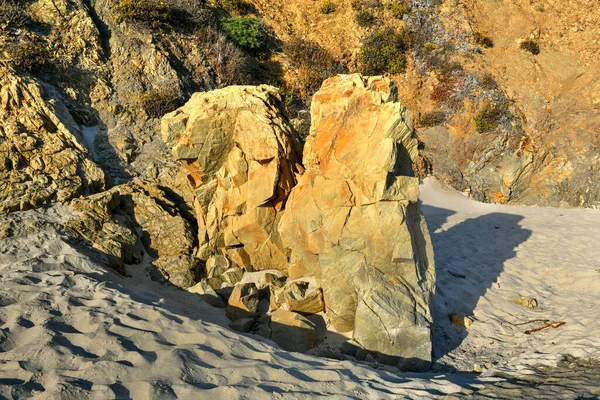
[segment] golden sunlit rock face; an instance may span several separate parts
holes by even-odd
[[[287,270],[287,257],[277,227],[289,193],[296,181],[296,174],[301,171],[299,145],[294,137],[293,130],[282,113],[280,99],[276,88],[268,86],[253,87],[231,87],[207,93],[198,93],[184,106],[163,118],[162,125],[163,139],[172,150],[175,158],[183,162],[188,173],[188,177],[196,192],[195,206],[199,228],[200,258],[206,259],[212,254],[226,254],[238,267],[248,271],[271,269]]]
[[[91,155],[86,148],[80,126],[76,124],[63,103],[59,101],[47,101],[42,87],[32,79],[19,77],[12,69],[0,65],[0,213],[33,209],[52,202],[64,202],[83,194],[105,190],[105,174],[93,161]]]
[[[417,142],[408,112],[397,100],[396,88],[389,80],[379,77],[366,78],[356,74],[337,76],[327,80],[313,98],[311,131],[304,148],[303,163],[306,170],[291,193],[279,229],[286,246],[291,250],[289,272],[291,278],[312,275],[320,276],[323,289],[326,311],[335,330],[343,332],[352,331],[355,341],[374,353],[381,362],[391,362],[412,369],[427,368],[431,357],[430,327],[431,323],[430,304],[434,290],[435,274],[432,249],[428,232],[418,206],[418,178],[414,177],[412,164],[417,154]]]
[[[431,360],[431,302],[434,290],[435,274],[432,249],[428,233],[418,205],[419,182],[412,169],[418,151],[412,121],[406,109],[397,100],[397,89],[387,78],[339,75],[326,80],[313,99],[311,112],[312,126],[304,147],[302,166],[297,157],[295,133],[281,113],[276,89],[269,87],[233,87],[195,95],[186,105],[162,119],[162,133],[175,158],[183,163],[195,188],[201,251],[198,255],[212,265],[225,254],[223,271],[232,266],[247,271],[274,269],[284,271],[290,279],[315,278],[322,287],[325,312],[337,332],[353,332],[354,340],[373,353],[378,360],[411,369],[427,369]]]

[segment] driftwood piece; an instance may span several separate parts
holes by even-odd
[[[542,327],[525,331],[524,333],[528,335],[532,333],[540,332],[540,331],[551,328],[557,328],[561,326],[566,324],[566,322],[562,321],[557,321],[549,323],[550,322],[546,321],[546,325]]]
[[[463,279],[467,279],[467,276],[463,274],[457,273],[452,271],[448,271],[450,275],[454,276],[454,277]]]
[[[508,323],[513,326],[518,326],[525,325],[537,322],[541,322],[545,325],[543,327],[526,330],[524,333],[528,335],[534,333],[551,328],[557,328],[567,323],[563,321],[550,322],[550,320],[544,319],[536,319],[520,323],[513,323],[506,321]]]

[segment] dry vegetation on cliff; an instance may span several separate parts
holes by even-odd
[[[157,113],[151,111],[147,99],[155,99],[157,93],[172,92],[172,98],[162,103],[180,104],[194,92],[235,84],[272,83],[282,87],[294,125],[305,134],[310,97],[322,80],[337,73],[360,71],[366,74],[390,74],[399,84],[400,96],[422,125],[423,155],[429,159],[436,175],[482,201],[594,205],[598,187],[583,177],[596,172],[587,165],[583,143],[597,143],[600,138],[593,134],[596,118],[583,119],[565,109],[571,97],[593,116],[594,61],[593,23],[599,16],[583,3],[567,12],[555,1],[545,6],[531,3],[520,8],[502,3],[504,13],[492,12],[489,0],[482,3],[423,0],[359,0],[334,2],[238,0],[196,2],[188,0],[99,0],[90,8],[84,1],[55,3],[45,0],[18,2],[8,0],[3,3],[0,48],[4,59],[22,73],[30,73],[57,89],[78,122],[88,125],[107,124],[107,141],[131,144],[116,150],[122,176],[142,173],[130,164],[143,153],[155,130]],[[560,123],[559,114],[573,120],[581,135],[561,127],[560,134],[547,135],[553,124]],[[570,48],[579,49],[580,61],[561,73]],[[590,96],[575,96],[572,86],[585,88]],[[519,28],[506,33],[498,29],[505,22]],[[539,171],[566,170],[559,178]],[[490,119],[489,104],[495,104],[496,115]],[[506,54],[518,67],[506,66]],[[561,135],[574,145],[564,147]],[[581,21],[568,26],[568,20]],[[600,162],[592,156],[593,166]],[[560,86],[569,93],[560,94]]]

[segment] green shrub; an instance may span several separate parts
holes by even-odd
[[[268,37],[268,33],[267,28],[263,21],[257,18],[251,17],[234,17],[230,18],[226,18],[221,21],[223,30],[231,40],[241,47],[246,49],[253,50],[263,48],[266,44]]]
[[[37,71],[47,65],[51,60],[51,54],[44,43],[36,40],[27,39],[19,42],[8,45],[5,49],[8,57],[7,58],[17,71],[28,73]]]
[[[491,90],[498,89],[498,84],[490,73],[485,73],[481,79],[481,86],[485,89]]]
[[[520,48],[528,51],[534,55],[538,55],[540,52],[540,48],[538,43],[534,40],[529,39],[524,41],[520,43]]]
[[[412,44],[411,36],[409,31],[405,30],[398,32],[391,29],[384,29],[372,33],[365,41],[358,55],[359,71],[365,75],[377,75],[385,73],[395,74],[405,72],[406,66],[406,57],[405,52],[409,49]]]
[[[152,118],[160,118],[166,114],[178,108],[181,104],[180,98],[177,92],[170,88],[158,88],[160,89],[155,89],[145,94],[141,98],[141,105],[145,112]]]
[[[246,7],[246,3],[242,0],[220,0],[220,3],[223,9],[229,13],[240,13],[244,11]]]
[[[324,0],[326,1],[322,2],[319,8],[320,13],[325,14],[329,14],[335,12],[336,8],[336,6],[333,2],[329,0]]]
[[[346,71],[345,67],[334,58],[324,49],[316,43],[311,42],[296,38],[284,45],[284,50],[293,65],[296,72],[297,82],[291,82],[290,90],[296,95],[303,97],[308,97],[314,93],[321,85],[324,80],[329,77]]]
[[[356,21],[359,26],[364,27],[368,27],[372,26],[375,22],[376,20],[374,15],[368,11],[364,10],[362,10],[357,13],[356,17]]]
[[[426,51],[431,52],[437,49],[438,47],[437,45],[430,42],[428,42],[424,44],[423,47]]]
[[[115,0],[115,6],[112,8],[113,18],[116,23],[127,22],[133,22],[149,24],[166,23],[171,20],[171,8],[167,2],[159,0]]]
[[[360,11],[362,8],[362,4],[361,0],[352,0],[351,5],[352,10],[356,11]]]
[[[482,133],[492,131],[496,127],[499,120],[502,115],[502,111],[497,105],[493,104],[488,104],[480,111],[475,115],[474,119],[476,127],[477,132]]]
[[[4,26],[20,28],[28,25],[32,22],[30,17],[24,5],[20,2],[11,1],[7,1],[0,4],[0,29],[4,24]]]
[[[473,35],[474,40],[477,45],[487,48],[491,48],[495,45],[492,39],[484,33],[480,32],[474,32]]]
[[[421,115],[418,121],[421,126],[426,127],[430,127],[438,125],[444,122],[446,117],[445,113],[438,111],[428,112]]]
[[[392,16],[398,19],[402,19],[404,15],[409,13],[409,9],[407,5],[399,1],[391,1],[386,4],[386,8],[388,9]]]

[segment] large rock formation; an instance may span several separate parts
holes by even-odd
[[[269,87],[234,87],[195,95],[185,106],[163,118],[162,134],[177,160],[182,161],[195,188],[202,258],[207,260],[208,283],[216,289],[227,281],[222,274],[232,269],[231,261],[247,271],[274,269],[283,271],[293,279],[302,278],[321,283],[326,312],[335,329],[344,332],[353,331],[354,340],[371,352],[377,360],[411,369],[427,369],[431,360],[431,305],[435,278],[432,250],[428,232],[418,206],[418,182],[412,167],[418,145],[408,112],[397,100],[396,88],[386,79],[380,77],[364,78],[359,75],[346,75],[328,79],[313,99],[311,132],[304,149],[303,167],[298,164],[293,131],[279,110],[276,89]],[[271,287],[273,307],[315,313],[322,311],[321,291],[299,281],[281,289]]]
[[[305,146],[303,160],[306,171],[291,192],[279,229],[285,244],[291,251],[289,273],[292,278],[313,275],[321,277],[327,313],[337,331],[353,331],[354,339],[368,350],[374,352],[378,360],[416,369],[428,368],[431,358],[431,320],[430,307],[434,290],[435,275],[431,242],[418,203],[418,179],[413,176],[412,163],[417,153],[417,143],[410,118],[404,107],[397,101],[395,89],[388,80],[379,77],[365,78],[358,75],[347,75],[328,79],[313,99],[311,132]]]
[[[277,227],[287,197],[296,180],[295,175],[300,169],[297,144],[294,138],[293,130],[283,115],[279,96],[275,88],[265,85],[257,87],[232,87],[206,93],[196,93],[187,104],[176,111],[165,116],[162,121],[162,131],[164,142],[171,148],[176,159],[182,161],[188,172],[188,177],[196,192],[195,208],[197,213],[199,228],[200,258],[207,259],[212,254],[225,254],[236,264],[247,271],[270,269],[286,270],[288,261]]]
[[[81,130],[60,100],[49,100],[52,96],[31,79],[18,77],[11,68],[0,65],[0,213],[31,209],[52,202],[64,202],[82,194],[103,190],[105,186],[104,172],[94,163],[85,145]]]
[[[94,248],[98,250],[108,258],[108,264],[120,271],[124,264],[133,264],[142,261],[143,249],[152,257],[154,267],[161,270],[166,280],[175,285],[186,288],[194,285],[197,260],[194,256],[196,241],[193,229],[189,222],[182,217],[174,204],[166,197],[165,193],[154,185],[139,179],[113,188],[101,193],[72,201],[72,208],[80,213],[75,219],[67,223],[67,230],[84,239]]]

